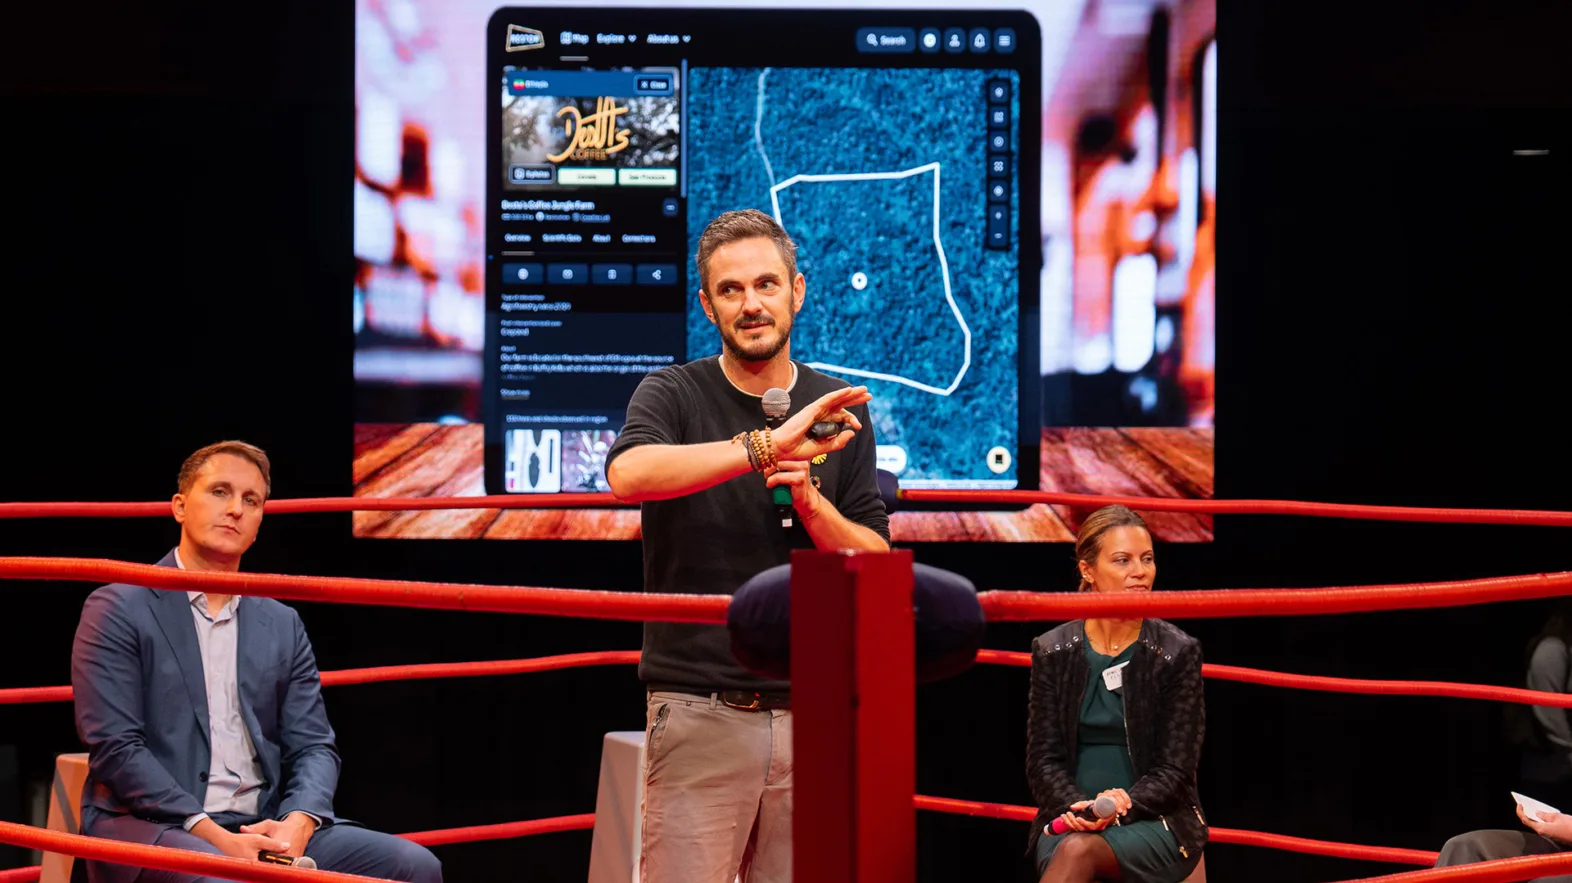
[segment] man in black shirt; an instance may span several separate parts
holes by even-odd
[[[791,326],[805,299],[805,278],[796,270],[795,245],[775,221],[756,209],[722,214],[702,234],[697,252],[701,305],[721,334],[722,354],[653,372],[642,381],[629,405],[625,427],[608,454],[607,479],[618,499],[641,502],[646,591],[730,595],[751,576],[788,562],[791,548],[888,551],[888,518],[877,489],[874,440],[866,406],[870,393],[790,360]],[[648,694],[641,873],[643,883],[730,883],[740,873],[746,883],[789,883],[791,876],[791,722],[788,683],[758,677],[735,662],[725,627],[647,622],[640,672]],[[793,403],[783,424],[767,428],[761,396],[772,387],[787,390]],[[794,523],[784,528],[770,489],[790,488]],[[843,432],[821,440],[809,436],[809,427],[823,421],[843,423]]]

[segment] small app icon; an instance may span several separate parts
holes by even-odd
[[[561,493],[562,437],[559,429],[538,430],[511,430],[506,433],[505,446],[505,484],[507,491],[515,493]]]
[[[531,50],[543,48],[545,44],[543,33],[538,30],[517,25],[509,24],[505,39],[505,51],[514,52]]]

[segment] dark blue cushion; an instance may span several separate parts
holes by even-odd
[[[879,468],[876,472],[876,480],[881,500],[887,513],[892,513],[898,511],[899,497],[899,489],[898,480],[894,473]]]
[[[972,666],[985,629],[985,619],[973,583],[958,574],[921,564],[914,564],[914,609],[917,683],[924,683],[950,677]],[[734,595],[727,615],[733,653],[740,664],[754,672],[773,679],[790,678],[790,565],[783,565],[765,571],[748,580]]]

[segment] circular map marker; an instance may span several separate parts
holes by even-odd
[[[859,291],[864,290],[868,284],[868,279],[865,273],[859,272],[852,273],[851,282],[853,288]]]

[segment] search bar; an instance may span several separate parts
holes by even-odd
[[[858,30],[856,40],[858,51],[873,53],[911,53],[917,49],[917,37],[914,29],[907,27],[866,27]]]

